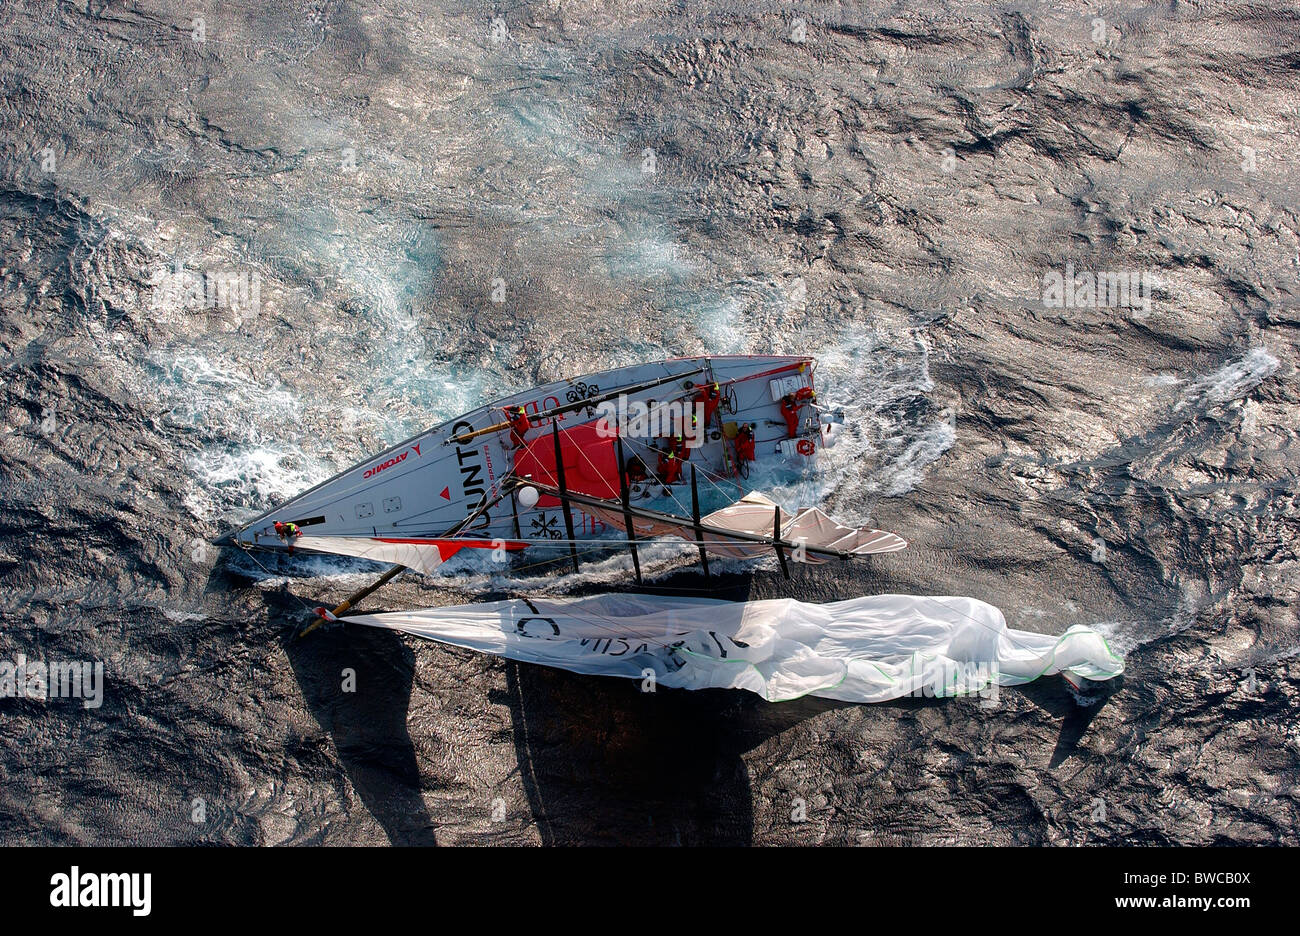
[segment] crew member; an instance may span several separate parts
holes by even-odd
[[[695,404],[702,404],[704,409],[704,423],[706,427],[711,425],[721,397],[719,384],[715,382],[701,388],[694,398]]]
[[[684,462],[690,458],[690,450],[683,435],[679,434],[673,438],[671,445],[671,449],[680,461]],[[694,416],[691,420],[694,421]]]
[[[670,440],[667,447],[661,447],[657,466],[657,474],[662,484],[669,485],[676,483],[680,477],[681,469],[681,459],[677,456],[675,440]]]
[[[788,437],[792,439],[796,437],[798,429],[800,405],[793,394],[787,394],[782,397],[780,404],[780,410],[786,425]]]
[[[641,483],[646,481],[648,476],[647,470],[644,462],[640,456],[634,455],[629,460],[626,466],[626,475],[629,483]]]
[[[287,544],[289,554],[293,554],[294,540],[303,534],[297,523],[274,521],[274,530],[281,541]]]
[[[528,432],[531,426],[525,407],[519,405],[511,413],[509,420],[513,447],[517,449],[525,445],[524,435]]]
[[[755,453],[754,424],[749,423],[739,426],[735,440],[735,447],[738,462],[742,465],[754,461]]]

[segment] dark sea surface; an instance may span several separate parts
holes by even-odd
[[[0,4],[0,580],[0,660],[102,662],[104,702],[0,698],[0,843],[839,844],[1297,844],[1300,737],[1297,386],[1300,255],[1300,14],[1289,3],[982,4],[259,2],[195,3],[4,0]],[[881,592],[973,596],[999,606],[1012,627],[1054,633],[1086,623],[1127,656],[1126,676],[1080,696],[1056,676],[1001,695],[998,706],[921,698],[874,706],[766,701],[739,691],[641,693],[636,683],[540,669],[380,632],[344,627],[289,640],[312,606],[337,600],[375,575],[374,566],[334,558],[257,559],[206,545],[226,527],[413,433],[515,389],[626,363],[687,353],[814,353],[822,396],[845,405],[853,422],[819,486],[784,494],[905,535],[908,551],[781,578],[773,563],[729,567],[720,594],[825,601]],[[629,584],[621,556],[567,575],[405,577],[365,603],[373,611],[528,594],[584,593]],[[1130,272],[1154,285],[1144,302],[1052,305],[1043,285],[1068,271]],[[248,302],[192,302],[189,285],[229,274],[251,287]],[[665,550],[653,566],[660,587],[704,587],[682,551]]]

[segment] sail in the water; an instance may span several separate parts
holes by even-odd
[[[1009,629],[999,608],[971,598],[881,595],[823,604],[784,600],[730,602],[704,598],[634,594],[612,594],[573,599],[520,599],[411,611],[347,616],[341,620],[400,631],[455,646],[582,673],[644,680],[652,676],[658,685],[688,689],[735,688],[751,690],[771,702],[811,695],[851,702],[877,702],[911,696],[995,695],[997,688],[1018,685],[1059,672],[1076,681],[1104,681],[1123,673],[1123,662],[1097,630],[1076,625],[1059,636]]]

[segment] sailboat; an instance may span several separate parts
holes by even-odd
[[[897,533],[842,524],[815,506],[788,513],[759,489],[810,476],[845,424],[843,412],[817,402],[814,359],[795,356],[714,356],[675,359],[623,367],[545,385],[492,402],[393,446],[228,532],[217,543],[252,550],[323,552],[393,563],[388,571],[332,609],[321,607],[303,635],[328,620],[395,629],[436,641],[579,672],[629,677],[664,686],[745,688],[773,701],[808,695],[865,703],[914,694],[981,694],[1058,671],[1074,681],[1110,679],[1123,671],[1122,660],[1090,628],[1074,626],[1060,637],[1010,630],[999,609],[971,598],[883,595],[821,605],[785,600],[734,603],[709,598],[617,593],[574,599],[529,598],[404,612],[356,614],[354,605],[408,568],[429,574],[463,549],[491,550],[499,558],[524,549],[560,555],[579,568],[580,549],[628,549],[637,585],[643,583],[638,543],[674,540],[696,549],[706,578],[710,554],[739,560],[774,554],[787,578],[794,563],[843,561],[907,548]]]
[[[755,488],[760,483],[778,484],[808,476],[844,426],[844,412],[818,404],[814,382],[816,362],[810,357],[737,355],[683,358],[634,365],[547,384],[494,401],[423,432],[365,460],[226,533],[216,544],[258,550],[326,552],[394,564],[374,588],[408,568],[429,574],[462,549],[494,550],[497,556],[526,549],[564,552],[577,570],[581,547],[629,549],[638,585],[642,580],[638,541],[668,537],[695,543],[707,573],[708,554],[744,559],[775,552],[788,576],[790,561],[817,563],[903,549],[907,543],[894,533],[842,525],[814,506],[789,514]],[[345,612],[370,589],[339,606]]]

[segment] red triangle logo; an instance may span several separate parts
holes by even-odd
[[[443,491],[441,492],[440,496],[445,499],[450,500],[449,487],[444,487]]]

